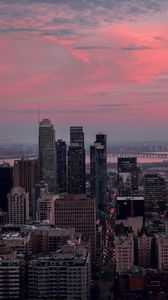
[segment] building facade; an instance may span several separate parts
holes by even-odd
[[[25,224],[29,219],[29,194],[27,193],[26,192],[24,188],[20,187],[14,187],[8,195],[8,210],[9,222],[10,224],[21,225]]]
[[[91,242],[92,257],[95,258],[96,244],[96,214],[95,201],[92,199],[88,198],[84,195],[66,195],[65,197],[61,199],[57,199],[57,201],[55,201],[55,225],[61,227],[68,227],[75,228],[76,233],[81,233],[89,237]]]
[[[165,192],[166,187],[164,178],[162,177],[158,174],[146,174],[145,177],[144,189],[145,201],[145,210],[148,211],[153,211],[158,205],[162,211],[165,207],[166,191]]]
[[[115,242],[115,254],[116,268],[116,272],[123,272],[127,271],[133,267],[134,261],[134,243],[133,236],[130,232],[130,234],[126,235],[117,236]]]

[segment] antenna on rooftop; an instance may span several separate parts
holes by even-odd
[[[38,104],[38,125],[40,123],[41,115],[40,116],[41,113],[40,108],[40,104]]]

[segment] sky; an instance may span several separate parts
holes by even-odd
[[[86,139],[93,142],[96,132],[103,132],[107,134],[110,142],[117,141],[151,141],[156,140],[168,141],[168,0],[39,0],[0,0],[0,144],[13,142],[22,143],[38,142],[38,111],[40,111],[40,118],[48,118],[53,121],[56,131],[56,138],[62,138],[68,140],[70,125],[83,125]]]

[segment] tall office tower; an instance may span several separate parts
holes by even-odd
[[[37,182],[38,178],[38,172],[37,167],[38,169],[38,164],[37,159],[27,159],[23,158],[20,160],[15,160],[14,163],[14,186],[17,187],[19,186],[25,188],[26,192],[28,192],[30,201],[29,200],[30,210],[30,214],[32,217],[32,201],[31,196],[32,190]]]
[[[9,211],[8,210],[8,202],[7,195],[11,190],[13,186],[13,171],[11,165],[7,163],[4,163],[0,165],[0,209],[5,212]]]
[[[72,194],[84,194],[86,190],[85,187],[85,156],[84,139],[84,135],[83,128],[80,126],[74,126],[70,127],[70,144],[68,152],[68,192]]]
[[[163,210],[164,210],[165,206],[166,190],[165,192],[166,187],[164,178],[162,177],[158,174],[146,174],[145,177],[145,182],[144,186],[145,194],[145,209],[146,211],[150,211],[154,209],[155,207],[159,205],[160,209]]]
[[[20,187],[14,187],[8,195],[8,208],[9,222],[10,224],[21,225],[25,224],[29,219],[29,194],[27,193],[26,192],[24,188]]]
[[[63,193],[67,192],[67,168],[66,157],[67,153],[66,146],[66,142],[61,140],[57,140],[55,144],[56,150],[56,157],[57,175],[57,185],[58,193]]]
[[[101,209],[105,209],[106,208],[107,196],[106,197],[107,189],[107,153],[106,148],[107,150],[106,139],[106,135],[101,134],[97,134],[99,135],[96,135],[96,140],[93,146],[90,147],[90,177],[91,193],[91,197],[96,199],[96,207]]]
[[[121,157],[123,158],[118,158],[118,196],[136,196],[138,193],[138,177],[137,158],[135,157]]]
[[[80,144],[76,143],[77,144],[72,144],[69,146],[68,153],[68,193],[71,194],[85,194],[85,177],[83,165],[83,150]]]
[[[44,119],[40,122],[39,127],[39,160],[40,176],[40,180],[44,180],[48,184],[49,190],[49,192],[54,193],[56,192],[56,166],[55,137],[55,132],[54,127],[50,120],[48,119]]]
[[[37,202],[39,198],[41,198],[47,195],[48,195],[48,185],[45,181],[41,181],[37,183],[36,184],[32,191],[31,198],[32,215],[32,220],[35,221],[36,219]]]
[[[75,228],[76,233],[82,233],[90,237],[91,242],[92,256],[94,260],[95,258],[96,240],[96,214],[95,201],[92,199],[88,198],[84,195],[67,195],[61,199],[57,199],[55,202],[55,225],[59,227],[68,227]]]

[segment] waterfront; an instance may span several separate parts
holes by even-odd
[[[159,163],[168,162],[168,160],[162,159],[164,158],[150,157],[138,157],[137,159],[137,163],[140,164],[152,164]],[[9,163],[12,167],[13,165],[15,160],[18,160],[22,158],[23,156],[19,156],[21,157],[6,157],[0,158],[0,164],[4,163],[2,162],[6,162]],[[117,162],[117,157],[115,157],[110,154],[108,155],[107,156],[107,163],[110,164],[116,164]],[[89,155],[86,155],[86,164],[89,164],[90,160],[90,159]],[[33,159],[38,157],[32,156],[30,157],[24,156],[24,158],[26,158]]]

